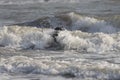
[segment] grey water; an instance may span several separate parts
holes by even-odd
[[[0,0],[0,23],[2,26],[5,25],[9,24],[18,23],[29,21],[31,21],[39,18],[45,16],[54,16],[52,15],[64,12],[77,12],[81,14],[88,15],[119,15],[120,13],[120,1],[118,0],[76,0],[74,1],[70,0],[72,1],[66,0],[67,1],[61,0],[63,1],[57,0],[50,0],[47,2],[40,0],[28,0],[24,1],[20,0]]]

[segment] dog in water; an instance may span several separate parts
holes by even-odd
[[[59,33],[59,32],[65,30],[61,27],[57,27],[53,30],[55,30],[52,36],[54,40],[54,42],[58,43],[56,37],[57,39],[57,37]]]
[[[61,44],[57,41],[57,38],[59,34],[59,32],[65,30],[65,29],[61,27],[58,27],[54,28],[54,31],[52,35],[51,36],[53,37],[53,41],[50,45],[49,47],[46,47],[50,49],[56,49],[54,50],[58,49],[61,49],[62,48]]]

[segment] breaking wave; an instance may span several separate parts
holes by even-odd
[[[69,49],[81,51],[92,52],[99,52],[112,51],[116,51],[120,50],[120,45],[119,47],[120,42],[119,35],[120,35],[119,31],[119,27],[114,26],[108,22],[104,19],[99,19],[92,17],[83,16],[73,12],[71,12],[58,15],[60,14],[53,16],[55,17],[46,17],[38,19],[34,21],[17,24],[10,26],[8,26],[0,27],[0,46],[3,47],[9,47],[17,49],[63,49]],[[57,38],[56,36],[57,44],[54,40],[54,39],[53,35],[55,31],[54,28],[56,27],[60,27],[65,28],[65,30],[59,32]]]
[[[54,30],[52,29],[31,27],[13,26],[3,26],[5,27],[1,27],[0,36],[0,46],[3,47],[8,47],[18,49],[57,49],[55,48],[62,49],[69,49],[81,51],[92,52],[101,52],[115,50],[115,51],[120,49],[120,45],[119,47],[120,42],[119,37],[120,33],[109,34],[101,33],[90,33],[82,32],[78,30],[74,31],[69,31],[67,30],[59,32],[58,36],[56,38],[57,42],[58,42],[56,46],[53,36],[52,38],[53,33],[54,35]]]
[[[78,14],[74,12],[69,12],[71,13],[64,13],[58,14],[53,17],[45,17],[29,22],[28,22],[17,24],[15,25],[26,26],[30,26],[34,27],[33,26],[41,28],[49,28],[62,27],[66,28],[68,30],[80,30],[84,32],[88,32],[93,33],[97,32],[110,33],[114,33],[119,31],[120,30],[119,25],[116,25],[115,26],[115,22],[116,20],[116,24],[119,24],[120,19],[119,21],[119,19],[120,17],[116,18],[116,16],[114,16],[111,18],[100,17],[98,18],[90,17]],[[111,20],[112,19],[114,20]]]

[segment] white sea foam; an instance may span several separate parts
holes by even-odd
[[[30,28],[25,28],[23,29],[19,27],[15,26],[10,26],[12,27],[4,27],[0,28],[2,29],[0,33],[1,38],[0,39],[0,45],[6,47],[19,47],[24,49],[33,48],[31,49],[37,48],[35,49],[39,48],[37,49],[42,49],[46,47],[47,47],[47,45],[51,42],[52,38],[50,35],[52,34],[49,34],[51,30],[44,32],[43,33],[42,29],[38,29],[38,31],[36,28],[28,29]]]
[[[75,34],[77,33],[75,32],[74,31],[72,35],[69,31],[63,31],[65,32],[60,32],[59,37],[58,35],[58,40],[61,44],[62,45],[66,46],[64,47],[68,49],[73,49],[80,50],[80,51],[84,50],[89,52],[90,51],[95,52],[93,51],[97,52],[101,52],[104,51],[102,52],[106,51],[113,50],[114,47],[113,46],[115,42],[115,41],[112,36],[108,35],[110,34],[98,33],[93,34],[91,35],[90,33],[86,36],[90,35],[89,38],[84,38],[85,36],[86,35],[82,36],[80,35],[83,34],[81,35],[86,34],[84,33],[76,32],[78,33],[75,37],[74,33]]]
[[[54,60],[52,60],[53,56],[49,56],[49,58],[48,59],[44,57],[43,59],[34,59],[29,57],[21,56],[16,56],[6,59],[1,59],[0,64],[0,73],[6,72],[19,74],[20,73],[24,73],[28,74],[30,73],[35,74],[39,74],[56,75],[66,76],[73,77],[71,76],[78,77],[81,79],[85,79],[89,78],[96,79],[115,79],[119,78],[120,74],[120,66],[116,64],[109,63],[105,61],[88,61],[85,59],[75,59],[75,58],[72,60],[66,60],[66,58],[62,60],[62,61],[58,59]]]
[[[87,33],[79,31],[72,31],[64,30],[66,31],[61,31],[56,38],[59,44],[58,46],[62,48],[60,49],[71,49],[80,51],[93,52],[103,52],[113,50],[119,50],[119,33],[110,34],[100,33]],[[1,47],[9,47],[17,49],[17,48],[26,49],[43,49],[50,48],[55,43],[53,38],[52,35],[54,32],[54,30],[50,29],[33,28],[27,27],[14,26],[11,26],[7,27],[2,27],[0,33],[0,43]],[[53,48],[55,48],[54,45]]]

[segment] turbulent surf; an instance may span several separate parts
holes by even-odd
[[[1,1],[0,8],[2,16],[0,16],[0,44],[0,80],[58,80],[114,80],[120,80],[120,64],[119,60],[120,56],[119,51],[120,53],[120,17],[118,8],[119,6],[117,0],[113,1],[112,0],[108,0],[103,3],[102,4],[102,0],[93,0],[84,2],[84,0],[69,0],[71,1],[66,0],[62,2],[59,0],[36,0],[35,2],[32,0],[20,1],[16,0],[16,1],[12,0],[8,1],[9,0]],[[98,5],[98,3],[102,5],[106,4],[107,5],[113,4],[111,10],[107,9],[105,10],[97,7],[97,9],[93,8],[90,4]],[[53,36],[56,32],[55,28],[58,27],[64,30],[57,31],[57,36]],[[4,13],[4,5],[8,9],[8,13]],[[89,5],[91,12],[87,10]],[[42,10],[39,13],[35,10]],[[82,7],[80,12],[78,7]],[[19,13],[18,9],[23,11]],[[88,6],[83,6],[88,3]],[[71,5],[75,5],[72,8]],[[13,10],[9,11],[9,8]],[[7,14],[10,13],[11,15]],[[58,11],[61,10],[61,12]],[[35,13],[35,15],[32,14]]]

